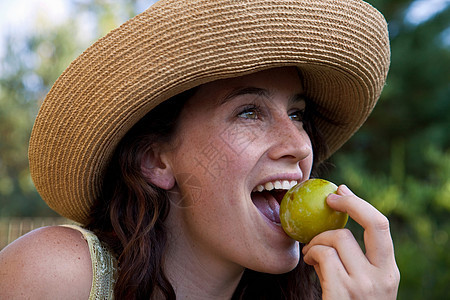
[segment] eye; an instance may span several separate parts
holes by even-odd
[[[305,117],[305,110],[295,110],[289,114],[289,118],[293,121],[299,122],[303,122]]]
[[[261,110],[258,106],[252,105],[251,106],[247,106],[242,109],[237,115],[240,118],[248,119],[252,120],[256,120],[261,118],[262,112],[261,114]]]

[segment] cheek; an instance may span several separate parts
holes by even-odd
[[[193,143],[194,150],[191,151],[193,160],[197,166],[205,172],[213,180],[220,180],[224,179],[224,175],[228,177],[230,173],[240,173],[245,166],[251,161],[252,152],[249,152],[256,140],[256,136],[251,130],[244,130],[236,126],[231,125],[227,127],[214,127],[203,130],[202,135]]]
[[[184,137],[182,142],[177,149],[173,159],[173,171],[182,192],[189,192],[188,188],[196,190],[196,194],[204,194],[208,191],[208,195],[216,189],[228,189],[231,184],[230,180],[234,178],[233,174],[241,170],[240,165],[242,165],[239,160],[242,157],[233,150],[220,133],[216,134],[217,130],[211,130],[206,128],[203,131]],[[181,186],[185,183],[190,183],[189,187]]]
[[[311,143],[309,140],[310,153],[312,154],[307,157],[299,162],[299,166],[302,171],[304,175],[304,178],[309,178],[311,174],[314,159],[314,155]]]

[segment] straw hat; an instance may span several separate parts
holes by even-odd
[[[31,174],[37,189],[48,205],[61,215],[81,223],[86,220],[93,200],[99,195],[105,170],[118,142],[135,123],[158,104],[183,91],[207,82],[246,74],[275,67],[297,66],[302,74],[307,95],[321,106],[326,117],[339,122],[339,126],[317,119],[317,125],[324,134],[331,154],[353,135],[370,114],[382,90],[389,66],[390,54],[386,20],[378,11],[363,1],[353,0],[162,0],[100,39],[73,61],[55,83],[40,108],[30,139],[29,156]]]

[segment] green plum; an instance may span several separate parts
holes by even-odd
[[[349,216],[345,213],[336,211],[329,207],[326,201],[327,196],[332,193],[336,193],[337,189],[336,185],[328,181],[321,179],[310,179],[292,187],[284,196],[280,205],[280,218],[282,227],[287,234],[294,239],[302,243],[307,243],[316,235],[327,230],[337,229],[345,227]]]

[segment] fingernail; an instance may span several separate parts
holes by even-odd
[[[342,193],[345,195],[353,195],[353,193],[346,185],[342,185],[339,187],[341,192]]]
[[[334,201],[338,200],[341,196],[337,194],[333,193],[332,193],[328,195],[327,200],[330,201]]]

